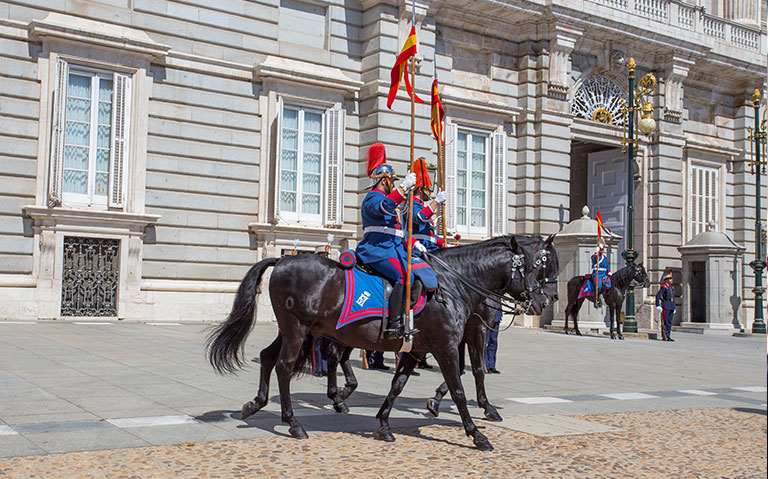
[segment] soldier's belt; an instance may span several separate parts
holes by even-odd
[[[370,226],[363,229],[364,233],[374,232],[387,234],[399,237],[400,238],[405,238],[405,231],[394,228],[382,226]]]
[[[436,239],[431,236],[427,235],[419,234],[414,234],[413,237],[414,238],[420,241],[427,241],[432,243],[437,244],[437,243]]]

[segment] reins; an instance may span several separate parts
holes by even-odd
[[[470,282],[458,271],[441,259],[436,256],[431,254],[426,254],[428,259],[437,263],[455,278],[469,289],[483,298],[483,304],[491,308],[500,310],[506,314],[511,314],[515,315],[520,314],[521,307],[525,306],[522,310],[523,313],[527,312],[530,308],[532,301],[530,297],[523,301],[485,289]],[[460,299],[455,293],[448,289],[444,288],[446,291]],[[492,300],[497,304],[488,304],[488,299]],[[525,294],[531,296],[527,290]]]

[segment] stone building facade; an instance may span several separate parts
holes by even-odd
[[[383,141],[397,173],[404,174],[409,154],[410,108],[403,90],[391,111],[386,106],[390,70],[413,20],[411,3],[400,0],[1,0],[0,13],[0,318],[57,318],[95,315],[140,320],[222,320],[241,278],[254,261],[296,250],[315,251],[333,234],[331,256],[362,238],[358,207],[366,191],[365,148]],[[749,151],[746,127],[753,124],[752,91],[766,87],[766,3],[759,0],[633,0],[421,1],[414,5],[418,44],[416,91],[427,99],[432,78],[439,78],[446,115],[449,228],[470,242],[501,234],[555,234],[586,205],[601,212],[607,224],[622,236],[628,188],[635,196],[635,245],[655,282],[666,268],[680,269],[679,248],[714,220],[717,229],[747,247],[745,258],[754,257],[755,189],[745,161]],[[658,129],[639,143],[634,184],[627,186],[620,108],[627,95],[626,64],[631,56],[638,64],[638,77],[652,71],[660,81],[653,95]],[[429,131],[429,104],[417,104],[415,153],[430,157],[437,151]],[[754,317],[749,293],[741,305],[747,323]],[[749,267],[743,270],[745,292],[754,284]],[[640,327],[650,325],[650,307],[639,315]],[[650,301],[653,290],[638,294],[637,304]]]

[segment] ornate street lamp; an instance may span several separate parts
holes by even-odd
[[[755,317],[752,327],[752,334],[766,334],[766,325],[764,321],[763,302],[763,295],[766,291],[762,284],[763,271],[766,267],[766,263],[762,258],[762,233],[761,210],[761,178],[765,171],[766,160],[761,160],[761,144],[765,142],[766,134],[766,124],[768,120],[768,111],[763,117],[762,123],[759,122],[761,93],[756,88],[753,93],[755,128],[747,127],[750,134],[747,139],[754,140],[754,158],[748,163],[756,179],[756,245],[755,260],[750,263],[755,273],[755,286],[753,290],[755,297]]]
[[[629,267],[633,264],[638,255],[633,248],[633,220],[634,198],[634,167],[635,145],[639,140],[638,131],[648,136],[656,129],[656,123],[653,117],[654,106],[650,96],[657,84],[656,78],[652,73],[648,73],[640,79],[637,92],[635,92],[635,73],[636,63],[632,57],[628,63],[629,100],[624,109],[621,110],[625,117],[624,126],[624,136],[622,152],[628,152],[627,184],[628,192],[626,238],[626,250],[621,254]],[[623,328],[625,332],[637,332],[637,321],[635,317],[635,305],[634,282],[631,282],[627,291],[625,314]],[[635,125],[635,114],[638,110],[642,113],[640,119]]]

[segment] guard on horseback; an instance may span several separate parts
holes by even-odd
[[[366,264],[393,283],[393,289],[389,301],[389,308],[385,333],[388,338],[395,339],[403,337],[403,310],[405,299],[405,279],[407,268],[407,253],[405,243],[406,233],[401,226],[396,208],[407,198],[408,191],[417,184],[416,173],[408,173],[400,185],[395,188],[393,183],[397,177],[390,166],[386,164],[386,152],[383,144],[375,143],[367,150],[368,176],[375,181],[370,192],[364,198],[361,209],[364,236],[356,249],[357,256]],[[433,270],[423,261],[417,258],[412,258],[412,270],[421,280],[425,289],[431,291],[437,288],[437,280]],[[427,251],[426,246],[412,238],[412,248],[419,252]]]
[[[609,261],[605,253],[605,241],[600,237],[597,244],[598,250],[591,258],[591,274],[586,277],[582,288],[579,294],[579,298],[595,294],[596,307],[602,307],[601,296],[605,291],[611,287],[611,274]]]
[[[432,185],[424,158],[418,158],[414,163],[414,171],[416,175],[416,184],[414,194],[413,209],[410,213],[406,212],[405,217],[406,225],[410,218],[413,218],[413,237],[421,243],[429,251],[433,251],[444,246],[444,239],[436,236],[433,223],[433,218],[437,211],[438,207],[446,201],[446,194],[443,190],[438,192],[435,199],[431,201]],[[430,203],[425,206],[428,201]]]

